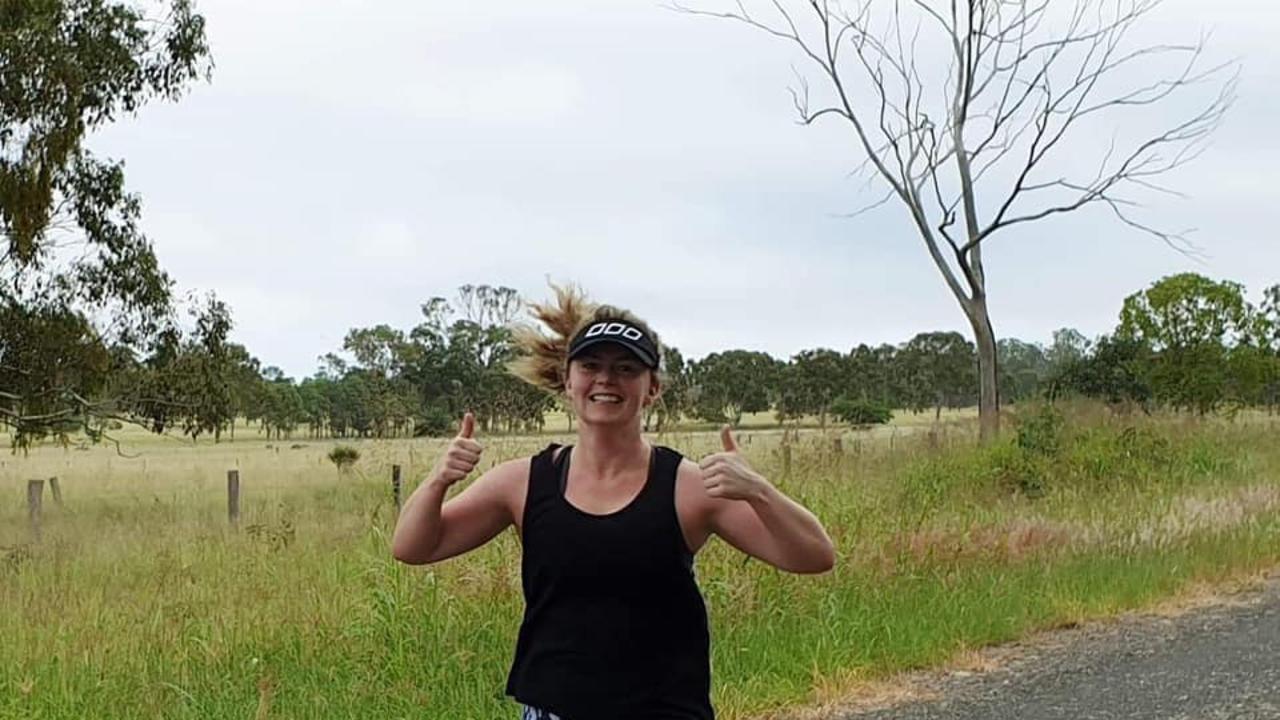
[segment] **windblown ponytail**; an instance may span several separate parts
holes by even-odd
[[[584,327],[592,323],[607,320],[622,320],[639,327],[653,339],[661,359],[663,347],[658,337],[646,323],[627,310],[608,305],[598,305],[589,301],[581,288],[573,285],[560,286],[551,284],[556,299],[551,303],[530,303],[530,315],[551,331],[548,335],[534,325],[523,324],[513,327],[514,342],[521,356],[508,364],[508,371],[518,378],[535,386],[556,394],[564,391],[568,362],[568,346],[573,337]]]

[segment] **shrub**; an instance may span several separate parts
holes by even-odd
[[[328,454],[328,458],[337,466],[340,471],[346,471],[359,460],[360,454],[356,448],[349,446],[344,446],[340,445],[333,448]]]
[[[1016,493],[1034,500],[1053,490],[1105,492],[1121,486],[1136,488],[1171,487],[1208,478],[1229,476],[1240,471],[1241,463],[1226,447],[1209,436],[1181,438],[1172,427],[1143,424],[1121,426],[1067,422],[1057,408],[1044,405],[1022,415],[1012,436],[984,447],[927,458],[909,464],[900,479],[904,510],[914,519],[922,520],[937,509],[960,502],[982,502],[987,493]]]
[[[1020,418],[1017,424],[1016,445],[1026,453],[1044,456],[1056,456],[1061,448],[1064,425],[1064,417],[1052,404],[1044,404],[1035,408],[1025,417]]]
[[[840,398],[832,403],[830,410],[832,414],[843,422],[856,426],[864,426],[888,423],[892,418],[892,411],[884,405],[864,400],[853,400],[846,398]]]

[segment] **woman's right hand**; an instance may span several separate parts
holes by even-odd
[[[446,489],[453,484],[466,478],[474,469],[479,461],[484,447],[473,438],[475,423],[474,415],[468,411],[463,417],[459,434],[449,444],[435,465],[429,480],[432,484],[439,484]]]

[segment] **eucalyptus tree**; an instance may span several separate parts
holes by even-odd
[[[1052,342],[1046,350],[1046,359],[1053,370],[1060,370],[1086,357],[1090,349],[1090,341],[1080,332],[1073,328],[1066,327],[1053,331],[1052,336]]]
[[[1148,409],[1155,395],[1149,379],[1153,353],[1149,345],[1140,340],[1120,335],[1103,335],[1090,345],[1089,354],[1077,358],[1055,371],[1055,376],[1051,382],[1054,395],[1068,392],[1101,399],[1127,413],[1135,407]]]
[[[958,332],[929,332],[917,334],[900,348],[897,355],[899,370],[908,381],[905,385],[907,394],[902,398],[911,409],[918,411],[928,408],[934,408],[935,419],[939,419],[943,407],[954,408],[969,405],[977,389],[973,371],[976,361],[974,346]]]
[[[210,67],[203,20],[187,0],[158,1],[150,15],[135,3],[104,0],[21,0],[0,4],[0,320],[0,422],[14,428],[18,446],[37,436],[79,425],[89,430],[92,420],[117,412],[117,403],[98,397],[106,388],[110,357],[153,349],[170,312],[170,280],[160,268],[151,244],[139,229],[140,199],[126,190],[122,163],[94,156],[84,145],[86,136],[155,99],[177,99],[192,82],[208,75]]]
[[[664,345],[661,365],[663,387],[659,402],[654,403],[646,414],[645,421],[646,429],[653,427],[660,431],[672,424],[691,411],[690,384],[689,365],[678,348]]]
[[[1255,349],[1256,311],[1246,299],[1243,285],[1230,281],[1216,281],[1194,273],[1183,273],[1163,278],[1142,291],[1132,294],[1124,301],[1117,336],[1145,343],[1153,352],[1150,374],[1151,386],[1157,400],[1175,407],[1206,413],[1226,402],[1248,403],[1248,397],[1261,391],[1255,386],[1262,381],[1261,355]]]
[[[833,403],[839,398],[847,394],[850,383],[849,362],[841,353],[828,349],[812,349],[799,352],[782,368],[777,393],[777,412],[780,418],[797,418],[807,415],[818,416],[821,427],[825,427]]]
[[[1050,365],[1044,349],[1040,345],[1012,338],[1005,338],[998,341],[997,345],[1000,374],[1001,397],[1005,400],[1015,402],[1033,397],[1040,390],[1042,382],[1050,375]]]
[[[847,362],[849,377],[848,385],[846,389],[847,397],[858,400],[873,401],[877,404],[892,407],[902,407],[901,379],[897,361],[897,348],[889,344],[884,344],[874,348],[865,344],[860,344],[850,351]]]
[[[755,3],[739,0],[724,10],[678,7],[686,12],[736,20],[791,44],[809,73],[798,70],[792,97],[801,124],[834,119],[848,129],[864,169],[885,193],[863,211],[896,201],[967,318],[977,346],[981,435],[990,439],[999,429],[996,331],[992,325],[984,254],[990,237],[1095,206],[1112,214],[1118,223],[1183,248],[1186,242],[1178,233],[1157,227],[1134,212],[1134,206],[1161,189],[1162,177],[1195,157],[1232,102],[1235,84],[1231,66],[1206,66],[1203,41],[1180,44],[1142,41],[1138,30],[1161,4],[1161,0],[979,0],[962,3],[937,0],[775,0]],[[1184,113],[1178,109],[1185,95],[1196,105]],[[1106,138],[1098,127],[1123,128]]]
[[[1269,351],[1270,365],[1263,394],[1263,402],[1272,414],[1280,407],[1280,284],[1265,289],[1261,310],[1262,321],[1261,326],[1264,345]]]
[[[1264,291],[1260,314],[1261,319],[1260,328],[1260,334],[1263,344],[1269,348],[1274,354],[1280,355],[1280,284],[1269,287]]]
[[[714,422],[729,422],[736,426],[740,423],[743,414],[767,411],[773,404],[779,383],[781,363],[764,352],[734,349],[708,355],[690,366],[690,379],[693,390],[691,396],[694,412],[703,419]]]

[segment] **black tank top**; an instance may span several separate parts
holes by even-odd
[[[646,484],[630,504],[609,515],[591,515],[571,505],[562,494],[572,446],[554,458],[555,444],[533,457],[523,518],[522,581],[526,607],[506,691],[522,703],[553,712],[569,720],[711,720],[714,716],[710,701],[709,636],[706,609],[694,578],[693,559],[681,532],[675,508],[675,480],[682,455],[666,447],[654,447]]]

